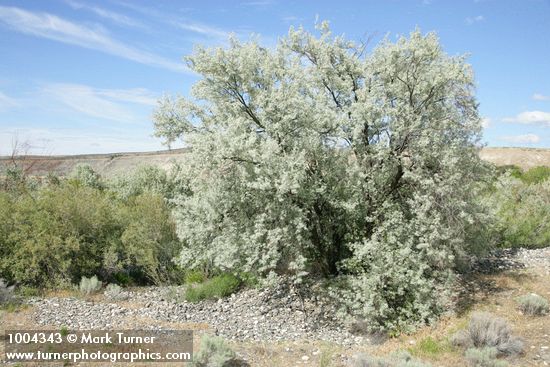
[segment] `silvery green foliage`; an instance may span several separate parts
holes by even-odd
[[[302,29],[291,29],[272,51],[253,42],[243,43],[233,39],[227,49],[199,49],[187,59],[191,69],[203,77],[192,88],[192,98],[165,98],[155,114],[156,133],[169,143],[181,137],[191,150],[182,165],[181,180],[190,190],[174,199],[178,233],[185,245],[179,261],[185,267],[209,266],[220,269],[251,272],[260,275],[289,274],[300,280],[305,275],[339,276],[338,298],[344,300],[346,314],[368,319],[373,328],[403,328],[428,321],[442,310],[456,257],[463,253],[486,219],[473,199],[479,191],[475,179],[485,170],[476,153],[481,130],[473,89],[473,73],[463,57],[448,57],[442,50],[435,34],[422,35],[418,30],[394,43],[386,40],[368,55],[364,47],[332,34],[326,22],[320,25],[318,38]]]
[[[134,170],[123,175],[119,175],[112,180],[109,184],[109,188],[116,193],[119,198],[123,199],[127,199],[133,196],[137,196],[146,192],[158,194],[166,197],[170,191],[167,173],[161,168],[155,166],[145,165],[141,165]]]
[[[0,305],[9,303],[10,302],[14,299],[14,291],[15,287],[14,285],[10,286],[8,286],[4,280],[4,279],[0,278]]]
[[[430,367],[431,365],[420,361],[412,357],[409,352],[403,351],[399,351],[387,357],[378,357],[368,356],[364,354],[360,354],[355,356],[352,361],[351,367]]]
[[[116,301],[123,301],[128,299],[129,297],[128,293],[123,290],[119,285],[115,284],[108,284],[104,292],[104,296],[109,300]]]
[[[531,294],[520,297],[518,301],[520,310],[525,314],[533,316],[539,316],[547,314],[549,312],[550,308],[548,300],[541,296],[536,294]]]
[[[522,340],[516,336],[512,335],[512,331],[508,323],[503,319],[486,312],[477,312],[472,315],[467,329],[457,332],[451,339],[452,344],[459,347],[469,348],[473,347],[478,348],[493,348],[497,351],[498,355],[517,355],[523,353],[524,349],[524,344]]]
[[[102,188],[103,186],[100,175],[88,164],[77,164],[73,169],[69,175],[70,178],[75,179],[82,183],[85,187],[86,186],[98,189]]]
[[[205,333],[201,338],[199,351],[193,355],[193,366],[198,367],[223,367],[228,365],[235,357],[235,353],[226,343],[223,338],[216,336],[211,336]]]
[[[84,277],[85,276],[82,277],[79,285],[79,289],[81,293],[85,295],[89,295],[98,291],[102,286],[102,282],[98,280],[97,275],[96,277],[95,275],[90,278]]]
[[[467,329],[463,329],[456,332],[456,333],[451,336],[450,341],[451,345],[461,348],[466,349],[473,347],[473,343],[472,338],[471,338]]]
[[[488,347],[484,348],[472,348],[468,349],[465,353],[465,357],[466,359],[472,367],[507,367],[508,363],[505,361],[497,359],[498,352],[496,348],[492,347]]]

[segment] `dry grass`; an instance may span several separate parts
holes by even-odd
[[[469,279],[469,284],[474,284],[475,290],[468,301],[468,307],[458,315],[441,319],[436,325],[418,330],[414,335],[404,335],[391,339],[379,346],[359,346],[348,348],[333,345],[333,357],[329,366],[333,367],[348,366],[346,361],[358,352],[376,356],[384,356],[399,350],[408,350],[413,356],[430,363],[435,367],[468,366],[462,350],[451,346],[448,339],[457,331],[467,327],[471,314],[476,311],[487,311],[505,319],[510,323],[514,334],[523,338],[526,342],[526,354],[517,358],[508,358],[511,366],[544,366],[543,361],[533,359],[542,352],[540,346],[548,346],[550,342],[550,317],[534,318],[522,315],[517,308],[517,296],[527,293],[535,293],[548,297],[550,293],[550,276],[537,270],[504,272],[499,274],[477,276],[476,279]],[[250,356],[251,366],[320,366],[320,359],[316,356],[312,356],[312,351],[320,344],[313,342],[294,342],[296,343],[266,344],[237,343],[236,347]],[[301,357],[306,354],[311,357],[306,364],[302,362]],[[550,351],[548,357],[550,361]]]

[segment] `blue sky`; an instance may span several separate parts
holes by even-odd
[[[391,38],[408,33],[418,26],[423,32],[436,31],[445,50],[452,55],[468,53],[476,74],[478,99],[485,126],[484,139],[489,146],[550,147],[550,0],[501,1],[497,0],[319,1],[249,0],[223,1],[186,1],[78,0],[20,1],[0,0],[0,155],[11,153],[13,141],[17,140],[29,153],[49,154],[99,153],[163,149],[159,140],[153,137],[151,116],[158,98],[164,94],[187,94],[196,77],[185,68],[182,57],[191,53],[194,44],[223,45],[232,32],[245,41],[251,33],[259,35],[262,43],[269,47],[294,24],[312,29],[316,18],[329,20],[334,32],[356,40],[371,35],[375,43],[387,35]]]

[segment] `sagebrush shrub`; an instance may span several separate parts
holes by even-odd
[[[13,301],[14,297],[14,291],[15,287],[14,285],[10,286],[8,286],[4,279],[0,278],[0,305],[8,304],[9,303]]]
[[[493,347],[487,347],[483,348],[471,348],[465,351],[465,357],[466,359],[472,367],[507,367],[508,363],[502,360],[498,360],[497,357],[499,353],[497,349]]]
[[[418,360],[412,357],[409,352],[403,351],[399,351],[387,357],[378,357],[368,356],[364,354],[360,354],[355,356],[352,361],[351,367],[430,367],[431,365]]]
[[[211,336],[205,333],[201,338],[199,351],[193,355],[193,366],[198,367],[224,367],[235,358],[236,354],[227,344],[223,338],[216,336]]]
[[[81,293],[85,295],[89,295],[96,292],[100,290],[102,286],[102,282],[98,280],[97,276],[93,275],[95,276],[93,276],[89,278],[83,276],[79,284],[79,289]]]
[[[104,296],[108,299],[114,301],[120,301],[127,300],[129,297],[128,293],[123,290],[119,285],[110,283],[112,284],[107,285],[104,292]]]
[[[451,343],[457,346],[465,348],[473,347],[478,348],[495,348],[499,355],[517,355],[523,353],[524,349],[524,344],[521,339],[513,335],[510,327],[506,320],[485,312],[477,312],[472,315],[467,329],[457,332],[451,339]]]
[[[467,349],[473,347],[473,341],[468,331],[468,329],[464,329],[458,331],[451,336],[450,341],[451,345],[465,349]]]
[[[436,35],[414,32],[394,43],[386,40],[371,53],[363,53],[355,43],[332,34],[326,22],[318,25],[319,37],[301,29],[291,29],[274,49],[266,49],[255,42],[241,43],[234,38],[226,49],[199,49],[187,59],[191,69],[203,77],[192,87],[191,98],[165,98],[154,116],[156,133],[169,143],[181,137],[190,148],[179,176],[187,191],[176,194],[173,201],[178,234],[185,246],[178,260],[184,268],[209,267],[219,271],[252,273],[258,276],[288,275],[299,281],[306,277],[342,277],[342,287],[334,291],[353,318],[366,318],[373,329],[403,329],[430,321],[445,309],[455,259],[480,241],[487,218],[476,198],[486,168],[477,155],[481,129],[473,87],[473,73],[463,57],[450,57],[443,52]]]
[[[520,310],[525,314],[533,316],[539,316],[547,314],[550,309],[549,301],[537,294],[530,294],[521,297],[518,299],[519,305]]]

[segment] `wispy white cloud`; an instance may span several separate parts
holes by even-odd
[[[492,122],[492,119],[488,117],[485,117],[481,119],[481,124],[483,128],[487,128],[491,126]]]
[[[513,117],[508,117],[503,119],[504,122],[518,123],[525,124],[536,124],[546,126],[550,126],[550,113],[541,111],[524,111]]]
[[[241,27],[241,28],[234,30],[230,30],[217,27],[191,19],[160,11],[158,9],[150,7],[146,7],[123,1],[115,1],[119,5],[125,7],[131,10],[146,16],[154,18],[157,22],[159,21],[164,24],[168,24],[175,28],[196,34],[204,38],[214,40],[218,43],[224,43],[233,35],[240,39],[244,39],[250,36],[252,32]],[[271,4],[273,1],[254,1],[249,5],[258,6]],[[185,11],[190,9],[184,9]],[[239,4],[244,5],[245,3]]]
[[[235,34],[239,38],[246,36],[245,32],[227,30],[200,22],[180,17],[160,11],[156,8],[150,7],[146,7],[122,1],[117,1],[117,4],[125,7],[143,15],[150,17],[179,29],[197,34],[201,36],[223,42],[227,41],[231,35]]]
[[[467,17],[465,20],[466,23],[470,25],[475,23],[484,21],[485,19],[483,15],[476,15],[478,16]]]
[[[116,4],[120,6],[124,7],[140,14],[150,17],[161,18],[165,15],[155,8],[138,5],[134,2],[129,2],[117,0],[115,0]]]
[[[128,123],[144,121],[134,114],[131,109],[123,104],[128,103],[139,104],[153,107],[156,103],[156,99],[153,94],[145,89],[96,89],[86,85],[76,84],[67,84],[60,83],[48,85],[42,88],[41,93],[44,97],[54,100],[73,110],[92,117],[109,120]]]
[[[0,156],[11,154],[13,140],[15,136],[19,142],[30,148],[25,150],[25,154],[57,155],[66,154],[109,153],[119,152],[142,151],[151,151],[165,149],[159,140],[154,138],[147,132],[139,130],[132,135],[128,133],[118,133],[98,131],[94,132],[80,129],[52,128],[47,129],[30,127],[16,128],[0,128]]]
[[[535,100],[542,101],[550,101],[550,96],[546,96],[538,93],[536,93],[531,97]]]
[[[94,89],[94,91],[97,95],[106,97],[114,100],[144,105],[151,106],[156,106],[160,96],[155,95],[150,91],[144,88],[134,88],[132,89]]]
[[[13,98],[8,96],[0,91],[0,111],[4,111],[11,108],[16,107],[19,105],[19,104],[17,100]]]
[[[144,24],[134,19],[122,14],[109,10],[95,6],[71,0],[65,0],[66,3],[71,7],[76,10],[84,10],[89,11],[95,14],[100,17],[108,20],[118,25],[139,28],[143,29],[147,28]]]
[[[524,135],[503,136],[499,138],[500,140],[515,144],[534,144],[539,143],[541,139],[538,135],[534,134],[522,134]]]
[[[19,32],[99,51],[144,64],[179,72],[189,72],[184,63],[178,63],[160,56],[127,45],[112,38],[108,33],[101,29],[97,29],[69,21],[54,15],[47,13],[39,13],[29,11],[15,7],[8,7],[0,6],[0,22],[12,29]]]
[[[174,21],[173,24],[178,27],[184,30],[190,31],[196,33],[212,38],[216,38],[225,41],[235,32],[228,31],[224,30],[204,24],[195,22],[191,22],[187,21],[186,22],[178,21]]]
[[[287,16],[285,16],[281,18],[281,20],[287,23],[289,23],[303,21],[303,18],[291,15]]]

